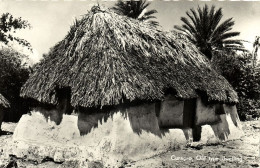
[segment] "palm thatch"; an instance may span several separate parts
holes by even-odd
[[[10,106],[10,105],[7,99],[1,94],[0,95],[0,106],[4,107],[5,108],[9,108]]]
[[[221,76],[212,70],[208,61],[185,37],[176,33],[168,33],[137,20],[124,16],[118,15],[108,9],[104,9],[98,6],[94,6],[89,13],[85,15],[80,19],[76,21],[65,38],[53,47],[46,58],[38,65],[33,73],[23,87],[21,91],[21,96],[33,98],[41,102],[55,104],[57,103],[57,89],[62,88],[70,88],[71,92],[71,105],[75,107],[77,106],[88,107],[100,107],[108,105],[115,105],[123,103],[126,101],[140,100],[151,101],[164,99],[165,91],[172,88],[176,93],[176,97],[186,99],[198,97],[199,92],[206,93],[209,101],[215,101],[229,103],[237,103],[237,95],[228,82]]]

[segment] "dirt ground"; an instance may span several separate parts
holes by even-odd
[[[245,168],[250,167],[260,167],[260,120],[256,121],[252,121],[242,122],[243,129],[245,134],[241,139],[237,140],[230,141],[217,144],[206,145],[202,145],[194,143],[181,150],[174,151],[172,150],[167,151],[164,153],[145,159],[133,162],[126,162],[122,164],[122,168],[125,167],[138,167],[142,168],[163,167],[175,168],[196,167],[205,168],[212,167],[221,168],[228,167],[226,168],[237,167]],[[76,162],[54,163],[51,159],[47,159],[41,163],[24,159],[18,159],[11,156],[9,160],[0,159],[0,168],[4,168],[6,167],[11,168],[12,163],[14,168],[16,163],[18,168],[66,168],[87,167],[91,168],[98,167],[103,167],[98,163],[88,163],[83,166]],[[12,135],[0,135],[0,157],[2,154],[2,148],[5,144],[5,142],[12,138]],[[16,126],[16,123],[3,123],[2,128],[5,131],[13,132]],[[10,163],[10,167],[6,166]]]

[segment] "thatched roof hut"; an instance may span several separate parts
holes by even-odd
[[[237,103],[237,95],[228,82],[211,68],[209,62],[198,50],[195,46],[188,42],[186,38],[177,33],[168,33],[156,28],[152,27],[148,24],[123,16],[118,15],[108,9],[104,9],[98,6],[94,6],[91,11],[76,21],[65,38],[53,47],[46,58],[40,63],[23,87],[21,91],[21,96],[32,98],[44,103],[57,104],[57,89],[64,88],[68,88],[71,93],[71,105],[85,107],[99,107],[110,105],[117,105],[126,102],[131,102],[135,100],[144,101],[164,100],[165,92],[172,90],[176,97],[183,99],[196,98],[202,93],[206,95],[208,101],[214,101],[226,103]]]
[[[10,106],[10,105],[7,99],[1,94],[0,95],[0,106],[4,107],[5,108],[9,108]]]

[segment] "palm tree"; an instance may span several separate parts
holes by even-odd
[[[150,10],[146,11],[146,8],[151,4],[148,2],[145,1],[147,0],[131,0],[127,1],[119,0],[112,9],[118,14],[127,16],[132,18],[137,19],[141,21],[148,21],[151,25],[156,26],[158,26],[159,25],[157,21],[151,20],[156,18],[156,17],[152,15],[158,12],[157,11],[153,9],[154,10]]]
[[[239,32],[231,32],[233,26],[235,22],[230,18],[220,23],[223,15],[222,12],[222,8],[215,10],[215,6],[212,6],[210,10],[206,4],[202,10],[199,6],[196,12],[193,8],[186,12],[188,18],[184,17],[181,17],[181,20],[184,24],[180,26],[175,26],[173,27],[186,36],[190,41],[196,45],[199,49],[207,58],[211,59],[213,54],[211,53],[218,51],[229,50],[234,51],[239,50],[246,51],[242,43],[242,40],[232,39],[239,35]]]

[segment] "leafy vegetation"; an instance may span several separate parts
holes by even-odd
[[[20,98],[20,90],[22,86],[29,77],[29,71],[27,66],[24,62],[28,57],[16,51],[10,47],[5,46],[13,41],[17,42],[18,44],[31,49],[30,43],[24,39],[14,36],[17,30],[29,28],[32,26],[27,22],[29,21],[24,20],[20,17],[15,19],[12,14],[8,13],[3,13],[0,18],[0,41],[1,45],[0,54],[0,92],[10,103],[10,107],[5,115],[5,121],[18,121],[22,114],[28,112],[28,107],[24,99]]]
[[[237,54],[233,52],[219,52],[214,54],[217,59],[213,59],[213,64],[218,71],[227,79],[237,92],[239,97],[239,102],[237,106],[239,115],[241,120],[245,120],[247,115],[252,115],[254,119],[256,117],[260,117],[260,66],[254,68],[251,63],[252,55],[246,52],[242,54]]]
[[[14,33],[18,30],[22,29],[31,28],[31,25],[27,22],[29,21],[24,20],[20,17],[16,18],[14,18],[12,14],[8,13],[3,13],[0,18],[0,41],[6,43],[4,44],[8,44],[11,41],[15,41],[19,43],[19,44],[27,47],[30,49],[31,47],[30,43],[24,39],[22,39],[18,37],[13,36]]]
[[[232,38],[239,35],[239,32],[234,32],[230,31],[235,23],[232,18],[226,20],[221,23],[220,22],[223,16],[222,7],[216,10],[214,5],[210,8],[206,5],[202,8],[198,7],[197,11],[191,8],[189,12],[188,10],[185,14],[189,17],[181,17],[181,20],[184,24],[180,26],[174,26],[175,30],[176,29],[186,36],[190,41],[196,45],[199,49],[207,58],[211,59],[213,55],[213,51],[222,51],[228,49],[233,51],[236,50],[240,50],[245,51],[241,40],[234,39]]]
[[[10,102],[11,106],[11,107],[5,116],[5,120],[10,121],[18,121],[22,114],[27,112],[28,108],[28,107],[23,99],[19,97],[21,87],[29,77],[29,73],[28,69],[26,65],[23,61],[27,56],[21,54],[21,53],[17,52],[11,48],[2,48],[0,51],[0,93],[3,94],[6,99]]]
[[[132,18],[137,19],[141,21],[148,21],[151,25],[156,26],[157,26],[160,24],[156,21],[150,19],[155,19],[157,18],[153,15],[158,12],[157,11],[153,9],[154,10],[150,10],[146,11],[147,7],[151,4],[145,0],[133,0],[127,1],[119,0],[112,9],[118,14],[127,16]]]
[[[244,47],[241,40],[233,39],[241,33],[231,31],[235,23],[231,17],[221,23],[222,16],[223,18],[222,8],[216,9],[212,5],[210,9],[206,4],[203,8],[199,7],[196,12],[193,8],[186,12],[187,17],[181,17],[183,25],[175,27],[179,32],[187,37],[191,42],[195,44],[206,57],[211,60],[212,64],[218,72],[224,76],[234,88],[237,92],[239,97],[238,110],[239,115],[242,120],[245,120],[247,115],[253,115],[253,117],[259,117],[260,113],[260,68],[255,68],[252,65],[252,55],[247,52]],[[238,54],[238,51],[243,51],[243,54]]]

